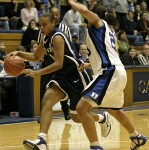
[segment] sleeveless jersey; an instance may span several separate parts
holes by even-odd
[[[49,60],[52,64],[54,61],[54,55],[53,57],[54,52],[53,45],[52,46],[52,41],[54,37],[54,36],[58,35],[62,36],[65,41],[64,54],[64,60],[62,69],[59,70],[55,72],[54,73],[58,74],[66,78],[79,73],[84,87],[90,82],[90,78],[88,77],[87,72],[85,77],[84,72],[82,73],[78,71],[78,68],[81,63],[82,65],[82,60],[79,59],[79,57],[80,57],[73,44],[61,30],[55,27],[53,32],[49,38],[49,36],[45,36],[43,40],[43,42],[46,53],[49,57]]]
[[[116,38],[115,31],[109,27],[106,21],[102,20],[103,24],[103,26],[102,27],[97,29],[94,27],[93,26],[89,27],[88,26],[88,30],[87,41],[86,42],[88,47],[91,51],[91,55],[89,57],[94,74],[96,74],[107,68],[111,66],[123,66],[119,58],[119,56],[116,50]]]

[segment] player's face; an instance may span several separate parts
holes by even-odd
[[[39,23],[42,34],[45,35],[49,36],[52,32],[54,29],[55,23],[50,21],[48,17],[40,17],[39,19]]]

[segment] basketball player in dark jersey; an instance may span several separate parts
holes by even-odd
[[[80,118],[87,136],[90,142],[90,149],[95,150],[103,150],[99,143],[95,125],[94,119],[91,113],[91,109],[95,107],[104,108],[119,121],[128,132],[130,136],[131,144],[130,150],[138,150],[140,146],[144,145],[147,141],[147,137],[144,136],[138,133],[125,113],[122,109],[124,102],[124,93],[123,91],[126,85],[127,79],[126,72],[122,63],[117,53],[116,48],[116,37],[113,28],[116,24],[116,19],[112,15],[108,13],[104,7],[98,4],[95,4],[91,11],[87,9],[84,5],[77,3],[76,0],[68,0],[69,4],[77,11],[81,13],[88,21],[89,25],[88,28],[87,47],[91,50],[91,54],[89,58],[93,71],[96,77],[92,81],[84,90],[81,95],[83,95],[81,99],[78,103],[76,109]]]
[[[60,101],[70,98],[70,107],[71,117],[73,121],[80,123],[80,121],[76,113],[76,106],[81,97],[81,92],[86,86],[90,81],[90,79],[86,73],[86,77],[79,71],[78,67],[82,64],[82,60],[77,59],[78,55],[77,51],[71,50],[73,49],[73,45],[70,41],[65,35],[62,31],[55,27],[55,21],[52,15],[48,14],[42,14],[39,19],[40,28],[43,35],[45,35],[43,39],[37,48],[36,53],[21,52],[15,51],[7,55],[7,57],[11,56],[19,56],[26,60],[33,61],[39,61],[46,52],[49,56],[50,65],[42,69],[38,70],[25,69],[22,73],[26,74],[27,76],[31,76],[33,77],[37,75],[41,75],[53,73],[53,78],[48,82],[47,89],[44,95],[42,102],[41,116],[40,125],[40,133],[35,141],[28,140],[24,140],[23,143],[25,148],[31,150],[47,150],[46,137],[50,126],[52,121],[52,109],[55,104]],[[106,126],[108,118],[104,113],[102,114],[93,114],[94,120],[101,123]],[[108,131],[105,136],[109,133],[110,129],[108,127]]]
[[[55,20],[55,26],[59,28],[59,29],[65,33],[70,40],[72,39],[69,27],[59,22],[60,16],[60,12],[58,8],[54,7],[53,6],[50,10],[50,13],[54,16]],[[45,92],[47,83],[48,83],[52,76],[52,74],[45,74],[47,75],[43,75],[41,76],[40,89],[40,99],[42,100],[43,97]],[[64,100],[66,101],[60,101],[61,107],[62,110],[64,114],[65,120],[70,120],[71,118],[69,112],[69,107],[68,100]],[[52,63],[50,62],[49,61],[49,56],[50,55],[46,54],[44,56],[44,61],[42,63],[42,68],[46,67]],[[41,29],[39,32],[38,38],[38,42],[39,44],[42,38]],[[38,120],[38,124],[40,121],[40,117]]]

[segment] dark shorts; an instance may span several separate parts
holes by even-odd
[[[83,91],[84,87],[81,79],[79,74],[75,73],[74,74],[68,77],[69,76],[63,76],[59,74],[55,74],[52,78],[48,85],[49,87],[50,83],[54,83],[53,82],[57,84],[68,96],[68,97],[70,100],[70,110],[74,110],[72,111],[76,110],[76,106],[78,102],[81,98],[81,92]]]

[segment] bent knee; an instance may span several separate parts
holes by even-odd
[[[79,118],[78,114],[69,114],[71,115],[71,119],[76,123],[81,123]]]

